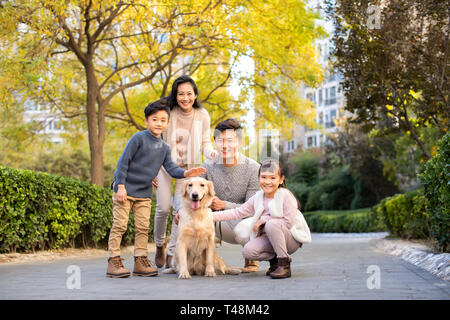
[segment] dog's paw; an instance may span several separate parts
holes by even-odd
[[[213,268],[211,271],[211,269],[207,269],[206,271],[205,269],[205,276],[208,277],[216,277],[216,274]]]
[[[191,274],[190,276],[189,272],[185,271],[186,272],[180,272],[178,278],[181,279],[189,279],[191,278]]]
[[[205,277],[215,277],[216,275],[217,274],[213,271],[206,271],[205,273]]]

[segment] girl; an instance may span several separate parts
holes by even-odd
[[[240,219],[245,217],[254,216],[245,220],[235,227],[235,236],[248,241],[243,248],[243,254],[246,259],[263,261],[267,259],[270,263],[270,267],[266,274],[272,278],[277,279],[291,277],[290,264],[291,260],[289,256],[304,244],[312,241],[309,229],[300,211],[300,206],[295,196],[286,188],[284,175],[278,162],[268,159],[261,164],[258,175],[261,189],[252,197],[240,207],[228,210],[214,212],[214,221],[220,221]]]
[[[172,159],[183,169],[189,169],[194,167],[202,162],[201,156],[202,152],[207,159],[217,160],[217,152],[212,148],[210,129],[210,117],[206,109],[202,108],[197,99],[198,95],[198,90],[194,81],[188,76],[181,76],[174,81],[170,95],[166,98],[169,102],[170,110],[170,121],[167,129],[162,136],[163,140],[168,143],[172,151]],[[176,241],[175,237],[171,237],[167,258],[164,255],[164,248],[168,216],[170,211],[171,203],[171,188],[172,180],[168,173],[162,168],[159,172],[155,181],[157,205],[155,211],[154,234],[156,246],[155,262],[158,267],[162,267],[165,263],[170,266],[170,261],[165,261],[171,259]],[[181,205],[181,200],[179,196],[184,179],[177,179],[175,185],[174,199],[172,204],[175,212],[177,212]],[[172,224],[172,234],[176,234],[176,224]]]

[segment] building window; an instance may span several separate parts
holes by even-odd
[[[312,147],[313,141],[313,136],[312,138],[311,136],[307,138],[307,146],[308,148]]]
[[[339,97],[340,96],[343,94],[343,88],[342,84],[339,84],[337,93]]]
[[[330,98],[333,102],[331,103],[336,103],[336,86],[334,86],[330,88]]]
[[[325,104],[327,105],[331,105],[336,103],[336,86],[334,86],[328,89],[327,87],[326,94],[326,99]]]
[[[60,131],[63,130],[63,127],[60,121],[58,121],[54,123],[54,130]]]
[[[332,109],[330,113],[330,118],[331,118],[330,120],[331,124],[330,122],[330,127],[335,127],[336,111],[336,109]]]

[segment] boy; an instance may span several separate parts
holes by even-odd
[[[126,232],[129,215],[129,211],[133,209],[136,234],[135,239],[134,258],[135,262],[133,276],[155,276],[159,273],[156,268],[151,267],[147,257],[148,251],[147,247],[152,193],[152,182],[157,175],[162,165],[172,177],[177,178],[193,177],[206,172],[205,168],[193,168],[189,170],[184,170],[178,167],[171,159],[171,151],[168,145],[161,139],[161,135],[169,124],[169,107],[166,100],[161,99],[148,105],[145,109],[145,122],[148,130],[137,132],[128,142],[120,158],[114,175],[113,220],[108,243],[109,255],[107,272],[106,276],[114,278],[129,277],[130,271],[124,268],[120,254],[120,246],[122,235]]]

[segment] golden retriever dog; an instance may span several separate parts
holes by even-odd
[[[191,275],[203,275],[209,277],[225,274],[239,274],[241,270],[230,268],[217,254],[215,248],[215,231],[212,212],[209,207],[215,194],[212,182],[199,177],[195,177],[185,181],[182,190],[182,196],[184,204],[179,211],[179,217],[176,248],[171,268],[163,270],[164,273],[177,273],[180,279],[186,279],[191,278]]]

